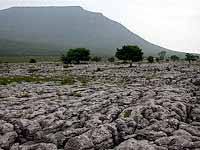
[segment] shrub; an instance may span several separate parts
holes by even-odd
[[[66,63],[70,63],[74,62],[78,64],[81,62],[79,61],[88,61],[90,58],[90,50],[83,48],[77,48],[73,49],[69,49],[69,50],[66,55],[62,55],[61,57],[61,61],[66,64]]]
[[[29,60],[29,63],[36,63],[36,60],[32,58]]]
[[[113,61],[114,63],[115,59],[114,57],[110,57],[109,59],[108,57],[108,61],[112,63]]]
[[[153,56],[149,56],[147,59],[149,63],[153,63],[154,61],[154,57]]]
[[[91,61],[98,62],[100,62],[102,58],[97,56],[95,56],[91,58]]]
[[[156,58],[156,61],[157,63],[161,61],[160,60],[159,58]]]
[[[124,113],[124,118],[126,118],[130,117],[132,110],[126,110]]]

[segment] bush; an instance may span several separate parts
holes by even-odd
[[[29,61],[29,63],[36,63],[37,61],[35,59],[31,58]]]
[[[108,57],[108,61],[112,63],[113,61],[114,63],[115,59],[114,57],[110,57],[109,59]]]
[[[61,61],[66,64],[68,63],[72,63],[73,62],[79,64],[80,64],[80,61],[88,61],[90,58],[90,50],[83,48],[77,48],[73,49],[69,49],[69,50],[66,55],[62,55],[61,57]]]
[[[149,56],[147,59],[149,63],[153,63],[154,61],[154,57],[153,56]]]
[[[160,59],[158,58],[156,58],[156,62],[159,63],[160,61]]]
[[[102,58],[97,56],[95,56],[91,58],[91,61],[98,62],[100,62]]]

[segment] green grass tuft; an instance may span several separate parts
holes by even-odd
[[[61,85],[72,85],[77,81],[73,78],[75,77],[67,76],[61,81]]]
[[[128,118],[131,114],[131,110],[126,110],[124,113],[124,118]]]
[[[49,78],[45,78],[33,77],[0,77],[0,85],[7,85],[12,83],[16,83],[29,82],[39,83],[40,82],[48,82],[53,81]]]
[[[80,76],[76,78],[78,79],[77,80],[83,85],[87,85],[90,81],[90,79],[88,77]]]

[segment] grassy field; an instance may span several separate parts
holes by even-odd
[[[0,56],[0,63],[24,63],[29,62],[30,59],[34,59],[38,62],[56,62],[60,61],[60,56]]]
[[[55,77],[49,77],[43,78],[45,77],[31,76],[19,76],[17,77],[0,77],[0,85],[7,85],[13,83],[19,83],[23,82],[36,83],[53,82],[58,82],[62,85],[72,85],[76,83],[77,82],[81,83],[83,85],[87,85],[90,81],[90,79],[85,77],[77,76],[71,76]]]

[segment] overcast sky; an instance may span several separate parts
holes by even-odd
[[[14,6],[71,6],[78,5],[88,10],[93,11],[101,12],[106,16],[114,20],[119,22],[135,33],[147,40],[155,44],[171,49],[192,52],[196,52],[200,53],[200,0],[0,0],[0,9],[2,9]]]

